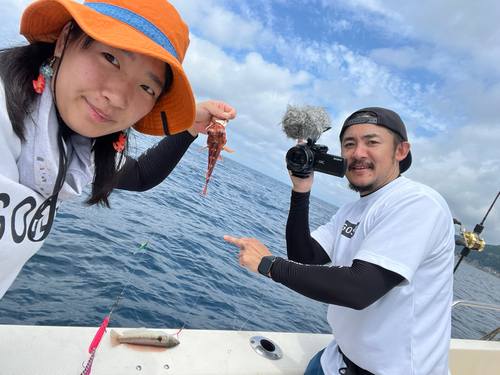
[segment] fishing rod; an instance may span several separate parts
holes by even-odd
[[[484,228],[484,223],[500,195],[500,191],[494,200],[480,224],[476,224],[473,232],[465,231],[463,227],[461,222],[454,218],[454,224],[460,225],[460,232],[461,238],[456,240],[456,245],[462,245],[464,246],[461,252],[461,256],[454,269],[453,273],[455,273],[464,258],[468,256],[471,250],[474,250],[480,252],[484,249],[485,245],[485,241],[479,236]]]

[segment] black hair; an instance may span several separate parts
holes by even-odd
[[[25,141],[24,133],[24,119],[32,114],[33,107],[33,103],[38,95],[33,88],[32,80],[36,80],[39,74],[39,66],[53,55],[55,47],[55,43],[49,43],[39,42],[32,44],[0,50],[0,78],[2,79],[4,86],[7,111],[15,134],[19,137],[21,141]]]
[[[56,43],[35,42],[30,44],[21,46],[8,48],[0,50],[0,78],[3,82],[5,94],[7,111],[14,131],[21,141],[25,141],[25,118],[31,115],[34,103],[38,95],[34,90],[32,82],[38,78],[40,65],[53,56]],[[95,170],[92,185],[91,193],[84,203],[88,205],[98,205],[110,207],[108,199],[119,177],[119,170],[128,152],[127,142],[123,151],[119,155],[112,143],[118,141],[121,131],[92,139],[91,151],[94,155]],[[77,41],[82,52],[90,47],[95,40],[86,34],[76,22],[72,21],[68,37],[69,42]],[[165,63],[165,85],[157,100],[170,90],[173,79],[173,74],[169,65]],[[58,115],[59,124],[62,128],[66,127],[64,134],[72,132]]]

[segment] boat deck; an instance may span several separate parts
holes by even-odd
[[[107,375],[111,374],[128,375],[209,374],[219,375],[226,374],[234,375],[245,374],[293,374],[302,375],[310,359],[330,342],[332,335],[323,334],[234,331],[196,330],[183,330],[179,336],[181,344],[173,348],[160,351],[143,351],[125,343],[112,348],[109,333],[105,334],[96,353],[92,368],[91,375]],[[22,375],[26,374],[49,375],[77,375],[82,373],[89,357],[88,349],[98,327],[64,327],[0,325],[0,375]],[[450,345],[450,370],[452,375],[500,374],[500,342],[452,339]],[[280,355],[278,348],[282,350],[282,358],[278,360],[270,359]],[[251,346],[252,337],[257,347],[257,351]],[[120,333],[127,328],[113,328]],[[171,334],[176,330],[160,329]]]
[[[95,356],[91,375],[120,374],[148,375],[153,374],[218,374],[303,374],[309,360],[332,340],[331,335],[235,331],[183,330],[179,336],[180,345],[160,352],[140,351],[127,343],[112,347],[109,332],[103,338]],[[0,325],[0,375],[11,375],[35,374],[40,375],[77,375],[82,372],[89,358],[88,349],[98,327],[4,326]],[[250,339],[255,336],[261,336],[267,338],[282,350],[284,356],[278,360],[271,360],[258,355],[251,346]],[[172,335],[176,330],[160,329]],[[113,328],[119,333],[127,329],[121,328]]]

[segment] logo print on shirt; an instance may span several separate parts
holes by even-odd
[[[358,225],[359,225],[359,222],[355,224],[352,223],[347,220],[346,220],[343,227],[342,232],[341,234],[346,237],[348,238],[352,238],[355,233],[356,230]]]

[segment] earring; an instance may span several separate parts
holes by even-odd
[[[113,142],[113,146],[114,148],[117,152],[122,151],[123,151],[125,147],[126,137],[126,133],[124,132],[120,132],[119,136],[119,140],[117,142]]]
[[[44,90],[45,84],[45,80],[53,76],[53,69],[52,67],[55,61],[56,57],[54,55],[50,61],[45,61],[41,66],[39,70],[39,75],[37,80],[33,80],[33,86],[36,92],[40,94],[42,94]]]

